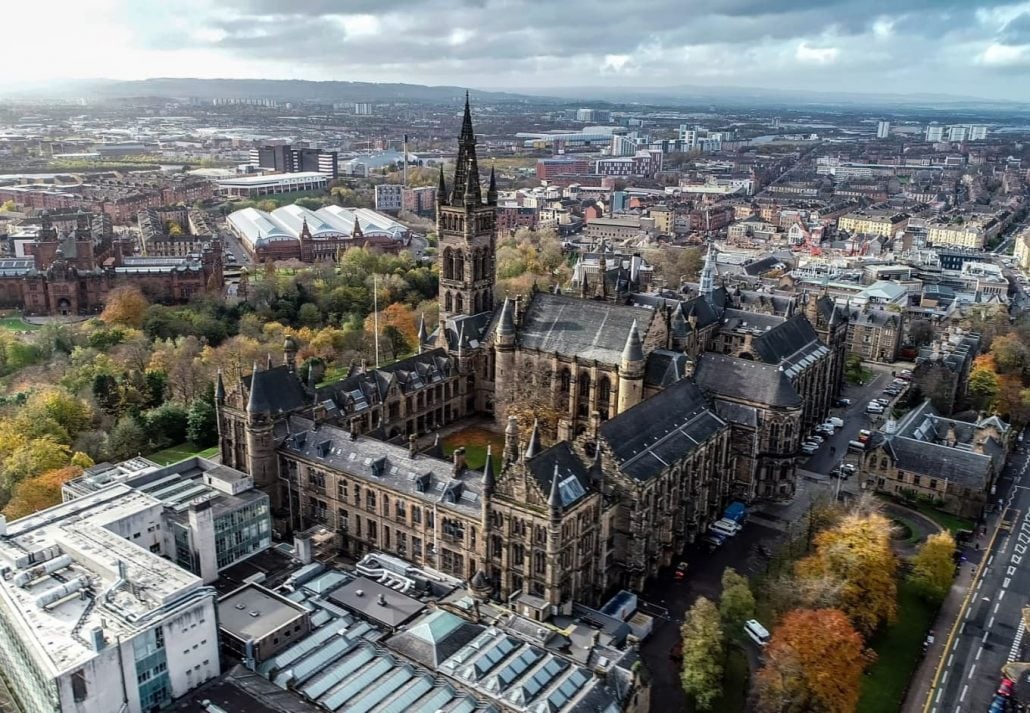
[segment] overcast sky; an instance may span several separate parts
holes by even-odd
[[[867,92],[926,92],[1030,100],[1030,2],[978,2],[971,0],[498,0],[53,0],[4,3],[5,34],[0,42],[1,83],[67,78],[229,77],[400,82],[461,85],[485,89],[584,86],[726,85]]]

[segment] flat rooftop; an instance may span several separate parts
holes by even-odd
[[[242,641],[257,640],[308,614],[307,609],[257,584],[249,584],[238,589],[221,599],[218,604],[219,627]]]
[[[328,596],[329,600],[359,614],[365,618],[390,628],[396,628],[413,618],[425,608],[424,603],[364,577],[359,577],[335,590]]]

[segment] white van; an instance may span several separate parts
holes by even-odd
[[[752,619],[744,623],[744,633],[757,644],[764,648],[769,642],[769,631],[756,620]]]
[[[711,531],[727,537],[732,537],[736,535],[742,527],[739,524],[722,518],[721,520],[714,522],[709,529]]]

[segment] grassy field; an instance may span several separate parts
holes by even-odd
[[[861,695],[857,710],[861,713],[895,713],[900,709],[908,682],[920,660],[923,642],[936,614],[935,608],[920,597],[911,585],[902,579],[898,586],[898,611],[895,623],[873,638],[870,645],[877,655],[877,659],[863,678]]]
[[[921,501],[912,502],[893,497],[888,497],[888,499],[915,510],[936,522],[939,526],[948,530],[953,534],[960,530],[973,530],[974,524],[971,520],[947,513],[937,509],[925,502]]]
[[[219,450],[218,446],[214,446],[210,448],[198,451],[193,445],[187,442],[182,444],[161,450],[146,456],[150,460],[161,465],[168,465],[195,456],[199,456],[209,458],[218,454]]]
[[[485,462],[487,444],[492,446],[494,469],[495,473],[499,473],[504,442],[504,435],[476,426],[472,426],[444,437],[441,442],[445,455],[449,458],[455,449],[463,445],[466,450],[466,462],[468,467],[472,469],[481,469]]]
[[[29,323],[23,320],[21,316],[15,315],[10,316],[0,317],[0,329],[5,329],[11,331],[33,331],[42,328],[38,325]]]

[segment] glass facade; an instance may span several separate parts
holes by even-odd
[[[10,627],[5,615],[0,611],[0,673],[23,710],[44,712],[60,710],[56,683],[44,675],[34,664],[31,654],[24,648],[21,638],[14,629]]]
[[[217,561],[217,567],[221,569],[269,546],[271,534],[269,508],[267,498],[263,498],[215,519],[215,530]]]
[[[162,628],[158,627],[142,634],[133,641],[134,655],[136,667],[138,690],[141,707],[144,711],[162,706],[171,700],[171,688],[167,668],[167,662]]]

